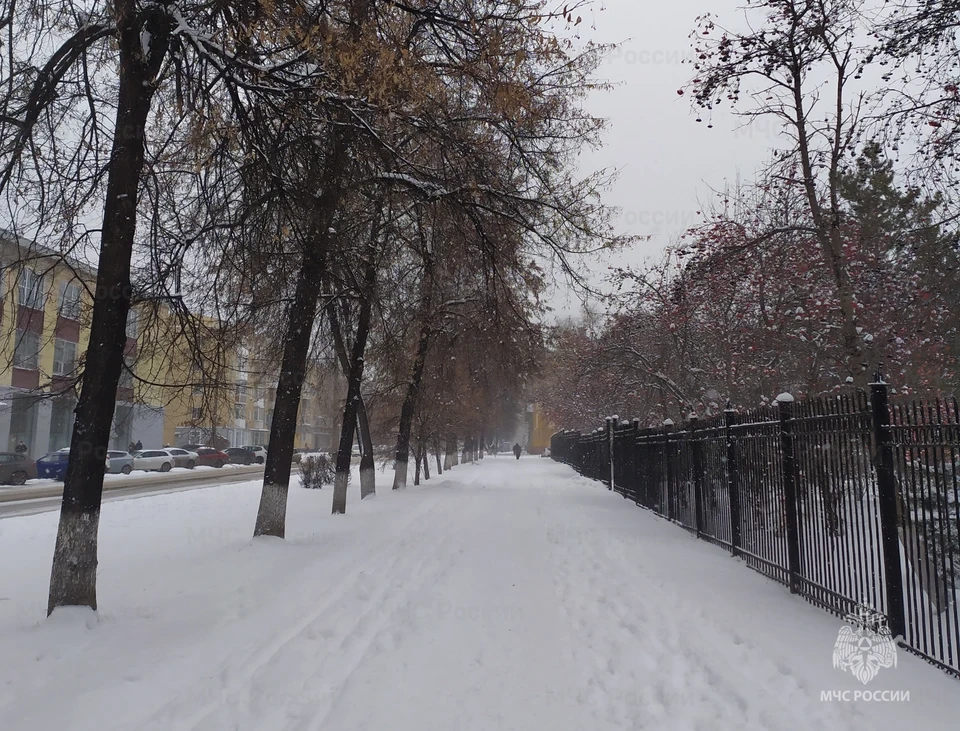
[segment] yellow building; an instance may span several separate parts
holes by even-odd
[[[117,405],[109,447],[122,450],[138,440],[146,447],[215,443],[219,446],[267,445],[279,368],[255,353],[256,345],[218,325],[217,321],[173,310],[160,301],[135,306],[128,319],[125,368],[117,391]],[[0,451],[13,449],[22,440],[33,457],[70,445],[82,358],[87,347],[96,271],[89,266],[33,242],[0,234]],[[337,430],[345,387],[340,373],[319,367],[311,367],[304,388],[298,421],[297,448],[328,449]]]
[[[88,344],[89,323],[96,272],[89,266],[36,243],[7,235],[0,235],[0,449],[13,449],[20,440],[27,445],[28,453],[37,456],[69,445],[72,432],[81,361]],[[163,409],[155,388],[136,388],[133,373],[124,371],[117,393],[117,404],[110,446],[124,450],[135,434],[145,442],[158,440],[162,437]],[[138,348],[137,311],[132,311],[128,324],[127,354],[132,363],[136,357]]]
[[[527,425],[528,429],[527,440],[527,452],[531,454],[542,454],[545,449],[549,448],[551,436],[558,430],[547,418],[539,404],[530,404],[527,410]]]
[[[214,357],[202,358],[189,373],[181,376],[179,383],[192,383],[191,389],[183,389],[169,402],[164,432],[165,443],[179,445],[216,443],[220,446],[268,445],[276,394],[278,366],[254,351],[260,350],[253,338],[246,344],[237,344]],[[296,448],[329,450],[339,430],[339,417],[345,392],[344,379],[338,371],[314,366],[309,367],[301,396],[295,443]]]

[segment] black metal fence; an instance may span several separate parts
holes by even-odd
[[[889,403],[886,384],[877,383],[866,393],[797,403],[786,394],[772,407],[746,412],[727,411],[703,422],[693,417],[680,427],[668,421],[661,428],[641,429],[638,421],[623,423],[611,416],[604,427],[588,434],[563,430],[551,438],[551,456],[645,507],[744,559],[748,565],[819,606],[844,617],[865,606],[884,613],[899,644],[954,675],[960,675],[960,576],[960,413],[956,401]]]

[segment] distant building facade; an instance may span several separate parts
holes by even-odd
[[[205,338],[183,338],[167,305],[133,307],[128,318],[125,357],[127,363],[119,384],[109,448],[124,449],[138,441],[147,446],[217,443],[218,447],[268,444],[278,370],[258,354],[255,340],[227,346],[216,340],[216,324],[206,318],[194,318]],[[70,445],[83,358],[87,348],[97,270],[40,244],[0,232],[0,451],[13,451],[21,441],[34,458]],[[329,449],[337,437],[345,380],[336,368],[309,368],[298,417],[295,447],[322,450]],[[210,350],[210,358],[197,356],[196,350]]]
[[[554,426],[545,415],[540,404],[529,404],[526,411],[527,437],[526,451],[531,454],[542,454],[550,445],[550,438],[556,430]]]
[[[12,451],[20,441],[27,446],[28,453],[35,456],[69,446],[75,415],[80,365],[89,340],[89,323],[96,272],[89,267],[33,242],[0,233],[0,449]],[[164,410],[157,389],[143,389],[137,395],[132,372],[124,371],[117,392],[117,403],[110,447],[125,449],[135,434],[146,443],[160,441],[163,432]],[[126,352],[131,362],[136,359],[138,346],[137,311],[132,311],[128,322]]]

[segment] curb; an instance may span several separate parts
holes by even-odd
[[[181,486],[222,481],[231,477],[255,476],[263,474],[263,466],[245,466],[233,469],[204,470],[200,475],[193,473],[179,473],[172,475],[167,474],[147,477],[123,477],[106,481],[103,487],[104,493],[113,490],[162,485]],[[63,484],[59,483],[53,485],[32,487],[0,488],[0,503],[62,496]]]

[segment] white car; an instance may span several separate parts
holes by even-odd
[[[134,462],[132,456],[125,451],[117,450],[110,450],[107,454],[107,473],[129,475],[134,468]]]
[[[143,450],[137,451],[132,454],[135,470],[168,472],[175,464],[175,458],[165,449],[156,449],[154,450]]]
[[[197,464],[199,457],[198,453],[180,448],[168,448],[164,450],[174,458],[174,466],[179,467],[184,467],[192,470]]]
[[[244,445],[242,448],[253,453],[254,461],[258,464],[265,464],[267,456],[267,449],[261,445]]]

